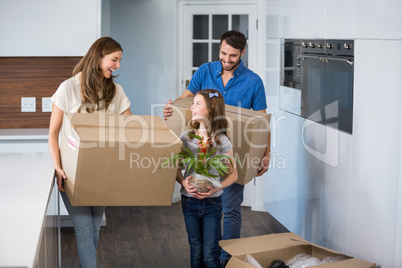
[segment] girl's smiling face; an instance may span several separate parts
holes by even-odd
[[[205,121],[208,117],[208,111],[207,107],[206,102],[203,96],[199,94],[198,94],[194,97],[193,104],[191,107],[192,115],[192,120],[200,122],[201,121]]]
[[[115,70],[120,68],[120,63],[122,56],[122,51],[117,51],[110,54],[106,55],[101,59],[100,66],[101,71],[104,78],[110,78],[112,74]]]

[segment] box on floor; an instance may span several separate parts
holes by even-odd
[[[169,129],[160,117],[152,116],[131,116],[100,114],[77,114],[65,114],[60,138],[61,156],[62,166],[67,176],[65,183],[65,190],[72,205],[99,206],[167,206],[171,205],[177,169],[172,165],[165,167],[161,166],[164,160],[179,152],[182,146],[180,139]]]
[[[229,124],[228,135],[231,140],[233,146],[234,156],[238,158],[241,164],[237,163],[238,179],[236,183],[245,185],[257,175],[259,166],[266,149],[271,115],[269,114],[229,105],[225,105],[225,113]],[[193,97],[189,97],[173,101],[172,108],[173,112],[171,116],[167,118],[166,122],[169,128],[178,136],[185,130],[187,122],[192,116],[190,108],[193,102]]]
[[[229,268],[250,268],[256,267],[244,261],[247,254],[251,255],[262,267],[268,267],[275,260],[281,260],[285,262],[288,260],[301,253],[307,254],[320,259],[327,257],[343,257],[344,260],[319,265],[319,267],[334,268],[342,268],[346,267],[351,268],[363,268],[374,267],[375,264],[354,258],[315,244],[310,243],[302,238],[293,233],[280,233],[261,236],[227,240],[220,240],[220,246],[232,256],[226,267]]]

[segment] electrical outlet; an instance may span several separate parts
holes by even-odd
[[[36,98],[34,97],[21,97],[21,112],[36,112]]]
[[[42,97],[42,112],[52,112],[52,102],[50,97]]]

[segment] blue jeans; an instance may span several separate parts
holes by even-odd
[[[80,267],[91,268],[96,268],[97,266],[96,250],[97,248],[99,237],[100,226],[103,214],[105,210],[105,206],[72,206],[65,192],[61,192],[61,195],[67,210],[73,223],[77,244],[77,250],[79,258],[80,263]]]
[[[187,197],[182,195],[182,206],[188,238],[190,246],[191,268],[201,268],[206,267],[211,268],[220,267],[220,262],[219,258],[220,254],[219,239],[221,230],[222,206],[222,202],[221,197],[209,198],[201,200],[195,198]]]
[[[244,185],[234,183],[228,187],[223,189],[222,199],[223,205],[223,213],[224,217],[223,222],[223,231],[222,240],[226,240],[231,239],[240,238],[241,226],[241,220],[242,222],[241,213],[241,203],[243,202],[244,190]],[[231,255],[222,249],[220,257],[221,261],[226,261],[230,259]]]

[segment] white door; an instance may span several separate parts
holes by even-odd
[[[193,74],[201,64],[208,62],[219,60],[219,55],[220,35],[229,30],[237,30],[245,34],[248,41],[246,48],[246,52],[242,59],[245,65],[252,70],[256,71],[257,67],[257,4],[214,4],[211,2],[208,4],[191,4],[187,2],[182,4],[180,13],[179,32],[179,80],[178,97],[185,90]]]
[[[176,94],[178,98],[187,87],[190,80],[195,71],[204,63],[219,60],[219,55],[220,35],[229,30],[237,30],[245,34],[247,41],[246,52],[242,59],[245,65],[253,71],[257,71],[257,34],[258,22],[257,17],[258,11],[258,7],[256,3],[245,3],[227,4],[208,1],[201,2],[199,1],[188,1],[180,3],[178,33],[179,31],[178,52],[178,88]],[[243,206],[253,206],[256,202],[255,198],[256,194],[255,179],[245,186]]]

